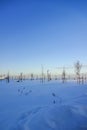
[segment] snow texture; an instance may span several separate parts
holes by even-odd
[[[44,82],[43,84],[38,81],[32,81],[26,80],[22,82],[11,81],[10,83],[6,83],[5,81],[0,81],[0,130],[87,130],[87,84],[79,85],[73,82],[71,82],[63,84],[60,82],[56,81]]]

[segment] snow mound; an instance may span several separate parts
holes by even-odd
[[[28,112],[26,112],[23,114],[21,116],[18,120],[15,126],[17,126],[11,129],[13,130],[87,130],[87,106],[81,107],[81,105],[79,106],[73,106],[63,105],[57,106],[59,105],[52,105],[54,106],[45,107],[41,107],[43,108],[39,107],[35,108],[35,109]]]

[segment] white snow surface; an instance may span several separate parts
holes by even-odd
[[[32,81],[26,80],[22,82],[11,81],[10,83],[6,83],[6,81],[0,81],[0,130],[87,130],[87,83],[79,85],[74,82],[68,82],[64,84],[60,82],[56,81],[52,81],[48,82],[46,80],[43,84],[39,81]]]

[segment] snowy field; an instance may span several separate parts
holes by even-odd
[[[10,83],[6,83],[6,81],[0,81],[0,130],[87,130],[87,84],[79,85],[78,86],[75,82],[71,82],[63,84],[60,82],[56,81],[46,82],[42,84],[40,81],[31,81],[27,80],[22,82],[11,81]]]

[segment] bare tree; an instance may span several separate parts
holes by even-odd
[[[87,77],[85,73],[85,82],[86,84]]]
[[[9,84],[10,79],[9,75],[9,71],[6,78],[6,79]]]
[[[47,80],[50,81],[51,79],[51,72],[50,74],[49,70],[47,70]]]
[[[84,84],[84,75],[82,75],[82,84]]]
[[[23,79],[23,73],[20,73],[19,81],[20,79],[21,83]]]
[[[44,81],[44,69],[42,64],[41,66],[41,78],[42,84]]]
[[[34,80],[34,76],[32,72],[31,76],[31,80]]]
[[[62,78],[62,82],[65,83],[66,77],[66,73],[64,68],[63,67]]]
[[[75,69],[77,81],[77,83],[81,84],[80,83],[80,73],[82,66],[78,60],[75,64]]]

